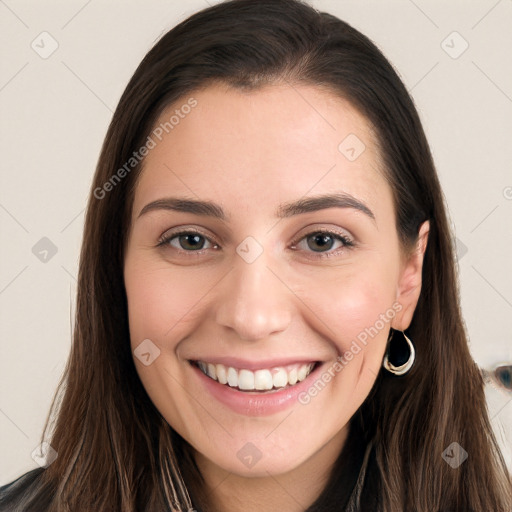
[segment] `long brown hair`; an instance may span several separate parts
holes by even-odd
[[[276,82],[317,85],[347,99],[361,112],[376,131],[388,181],[394,195],[396,227],[405,252],[417,241],[419,225],[429,219],[430,231],[423,267],[423,287],[407,336],[416,343],[417,362],[407,376],[395,377],[382,370],[369,396],[353,419],[366,441],[374,440],[376,461],[372,478],[379,482],[379,501],[382,512],[445,511],[505,512],[511,509],[511,482],[492,431],[486,407],[481,375],[470,354],[460,308],[454,249],[442,193],[429,147],[412,99],[390,63],[367,37],[332,15],[321,13],[299,0],[233,0],[214,5],[190,17],[165,34],[141,62],[123,94],[106,135],[89,197],[79,269],[76,316],[70,356],[42,436],[58,453],[57,459],[45,470],[28,503],[36,507],[46,501],[53,512],[89,510],[135,512],[158,510],[184,511],[201,501],[198,470],[186,442],[172,429],[149,399],[137,374],[130,348],[123,262],[135,185],[143,160],[116,180],[112,178],[145,142],[161,112],[167,107],[216,81],[251,90]],[[455,441],[470,455],[456,470],[443,460],[442,452]],[[335,510],[329,485],[317,502],[318,510]]]

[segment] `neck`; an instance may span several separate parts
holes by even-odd
[[[344,445],[348,434],[348,424],[326,444],[299,466],[285,473],[268,475],[263,477],[246,477],[234,474],[222,469],[198,452],[194,454],[197,465],[205,481],[204,495],[209,506],[205,507],[205,512],[237,512],[241,510],[245,512],[275,512],[275,510],[285,510],[289,512],[304,512],[320,495],[324,489],[331,473],[332,468]]]

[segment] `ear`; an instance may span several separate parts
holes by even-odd
[[[426,250],[430,226],[429,221],[425,221],[420,228],[417,242],[415,248],[410,255],[406,257],[403,263],[397,287],[397,296],[396,300],[402,305],[401,311],[397,313],[392,323],[392,328],[403,331],[408,328],[411,322],[420,294],[422,283],[422,272],[424,255]]]

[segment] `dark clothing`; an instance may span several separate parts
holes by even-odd
[[[29,491],[36,484],[40,476],[44,472],[45,468],[39,467],[25,473],[9,484],[0,487],[0,512],[44,512],[47,507],[41,503],[41,508],[37,511],[33,508],[28,508],[26,501],[29,497]]]

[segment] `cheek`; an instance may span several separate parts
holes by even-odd
[[[329,339],[338,357],[327,366],[324,377],[332,384],[331,390],[333,400],[342,405],[345,411],[355,412],[369,392],[381,367],[390,326],[396,312],[393,306],[396,296],[396,284],[393,280],[394,272],[383,263],[373,261],[372,265],[355,265],[338,270],[335,279],[322,279],[323,287],[312,287],[310,282],[303,290],[309,289],[307,302],[322,320],[315,320],[315,327]],[[325,325],[329,327],[327,331]]]
[[[190,406],[190,397],[188,393],[184,393],[182,384],[185,380],[182,365],[176,357],[178,343],[189,334],[193,323],[197,321],[196,311],[203,295],[208,288],[205,278],[200,276],[194,277],[193,273],[176,270],[170,271],[168,264],[147,258],[130,256],[125,263],[124,279],[128,305],[130,340],[137,372],[145,389],[153,403],[179,433],[188,439],[194,439],[189,430],[200,429],[203,420]],[[157,346],[160,351],[150,364],[146,365],[138,359],[136,348],[149,345],[142,345],[143,340],[149,340]],[[151,346],[153,356],[155,349]]]
[[[379,331],[385,330],[378,318],[392,307],[392,295],[389,288],[386,290],[382,283],[360,281],[357,286],[352,289],[347,287],[343,292],[338,294],[337,309],[337,314],[340,330],[343,334],[343,343],[350,339],[364,339],[362,334],[375,325]]]
[[[395,298],[395,290],[392,279],[392,272],[387,274],[376,261],[372,269],[366,265],[364,271],[356,265],[337,270],[337,278],[315,280],[317,284],[323,283],[324,287],[312,286],[310,280],[302,290],[309,290],[306,302],[318,315],[313,318],[311,325],[314,330],[321,332],[333,347],[335,355],[324,367],[307,389],[299,397],[299,401],[305,408],[308,418],[321,418],[321,424],[315,425],[316,432],[332,437],[345,426],[367,397],[381,368],[390,323],[396,313],[392,306]]]
[[[127,260],[125,267],[125,284],[127,297],[131,338],[133,345],[145,338],[155,339],[168,347],[173,339],[179,339],[180,332],[185,331],[193,319],[197,306],[205,292],[208,279],[199,272],[196,273],[176,270],[171,271],[166,263],[144,262],[138,262]]]
[[[393,317],[392,300],[388,293],[371,283],[362,283],[357,289],[340,297],[338,318],[342,334],[337,343],[337,347],[340,354],[338,360],[344,373],[344,378],[351,382],[346,388],[359,390],[361,395],[353,396],[356,400],[355,406],[358,407],[370,389],[380,369],[388,335],[390,323]]]
[[[314,287],[309,280],[303,287],[307,302],[312,305],[314,310],[319,312],[319,317],[330,327],[329,336],[335,342],[340,352],[348,349],[352,340],[359,339],[364,339],[364,334],[374,326],[379,331],[387,332],[389,322],[394,316],[393,302],[396,296],[396,284],[393,280],[394,272],[374,261],[371,265],[356,265],[338,270],[319,280]]]

